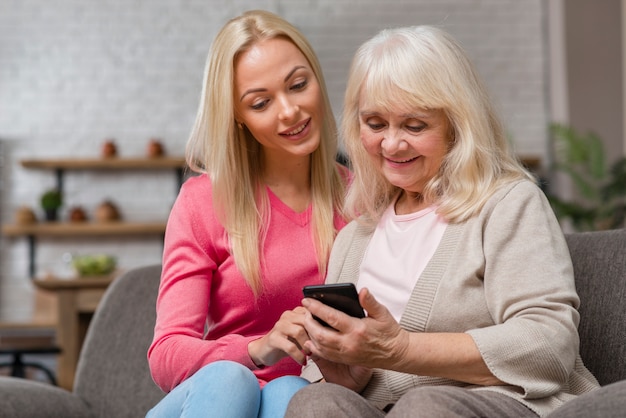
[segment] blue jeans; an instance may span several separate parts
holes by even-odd
[[[217,361],[202,368],[171,391],[153,408],[147,413],[146,418],[164,418],[181,417],[196,418],[200,417],[239,418],[272,418],[283,417],[292,396],[301,388],[309,384],[307,380],[297,376],[284,376],[273,380],[267,383],[261,391],[257,377],[249,369],[238,363],[231,361]]]

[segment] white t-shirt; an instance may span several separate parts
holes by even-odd
[[[433,255],[440,242],[448,223],[435,213],[436,205],[414,213],[396,216],[393,203],[384,213],[375,230],[366,250],[360,269],[360,275],[357,285],[357,289],[368,288],[378,301],[389,309],[394,318],[399,322],[415,284]]]

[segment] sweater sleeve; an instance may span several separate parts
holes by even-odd
[[[226,239],[226,235],[212,213],[210,183],[207,178],[191,178],[183,186],[168,218],[164,244],[163,269],[156,308],[157,316],[153,341],[147,353],[153,380],[163,391],[168,392],[203,366],[215,360],[234,360],[254,370],[256,367],[250,358],[247,349],[248,342],[258,337],[232,334],[213,340],[203,339],[211,294],[211,285],[220,255],[219,241]]]
[[[483,221],[483,250],[485,259],[484,286],[485,297],[495,325],[467,331],[473,338],[487,365],[494,375],[504,382],[522,388],[525,398],[530,399],[546,397],[561,391],[566,384],[575,364],[579,345],[577,329],[579,318],[577,310],[579,300],[575,289],[571,259],[562,231],[545,196],[537,187],[529,182],[522,182],[510,190],[488,210]]]

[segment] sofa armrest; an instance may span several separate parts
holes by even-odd
[[[68,418],[84,418],[92,415],[85,403],[72,393],[58,387],[45,383],[25,379],[9,377],[0,377],[0,418],[18,418],[22,417],[57,418],[61,417]]]

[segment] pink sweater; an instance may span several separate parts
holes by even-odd
[[[300,305],[303,285],[323,283],[324,277],[318,270],[314,247],[311,237],[311,206],[303,213],[296,213],[280,200],[268,189],[271,208],[271,219],[264,248],[267,275],[263,277],[264,288],[262,295],[256,299],[237,268],[229,251],[226,232],[215,216],[212,201],[212,186],[208,176],[203,175],[186,180],[171,211],[166,230],[163,259],[163,270],[157,303],[157,317],[153,341],[147,354],[153,379],[162,390],[168,392],[205,365],[218,360],[232,360],[249,367],[256,375],[261,386],[272,379],[285,375],[300,375],[301,365],[288,357],[271,366],[258,369],[248,355],[247,346],[249,342],[262,336],[270,330],[283,312]],[[340,230],[346,223],[336,215],[335,226]]]

